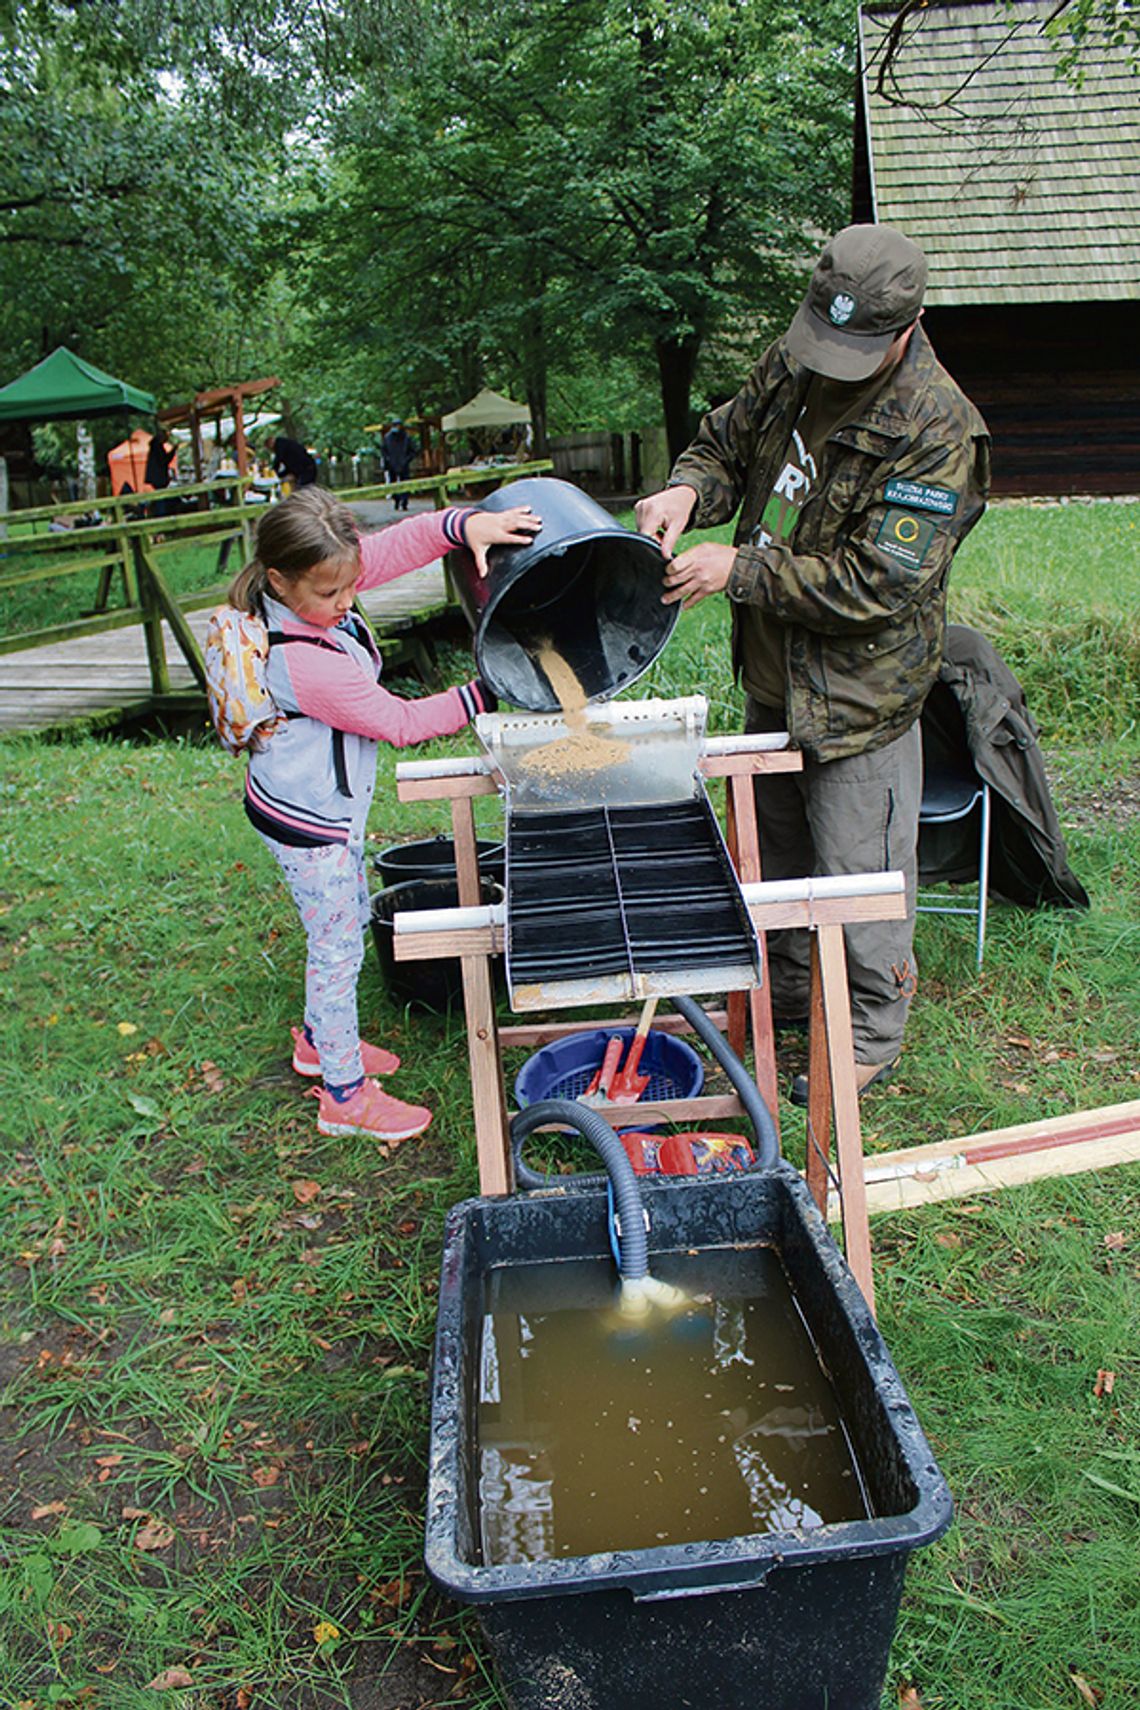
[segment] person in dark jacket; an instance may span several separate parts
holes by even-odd
[[[898,1055],[916,978],[912,945],[921,778],[920,710],[940,667],[945,623],[947,578],[955,549],[983,513],[989,484],[989,438],[981,416],[937,360],[920,324],[927,266],[920,246],[889,226],[851,226],[837,234],[821,252],[804,300],[786,333],[770,346],[737,396],[705,417],[694,440],[673,467],[666,489],[639,502],[637,524],[669,553],[685,528],[721,525],[739,511],[734,545],[699,544],[671,560],[663,600],[688,606],[722,592],[732,604],[734,665],[746,691],[746,728],[753,732],[787,729],[804,760],[802,772],[756,780],[764,878],[899,869],[906,879],[907,918],[845,929],[859,1090],[886,1078]],[[808,1014],[808,934],[787,931],[769,939],[769,972],[777,1021],[800,1022]],[[792,1098],[807,1101],[802,1077]]]
[[[144,479],[147,486],[156,491],[165,489],[170,485],[171,465],[176,455],[176,448],[166,440],[165,435],[160,431],[151,436],[146,457]]]
[[[144,484],[152,490],[162,491],[169,487],[171,479],[171,466],[176,456],[176,447],[168,442],[164,433],[160,430],[152,435],[148,447],[144,472]],[[153,506],[153,514],[157,516],[168,516],[177,506],[177,501],[162,499]]]
[[[382,459],[387,479],[393,483],[408,479],[414,459],[418,451],[417,442],[407,431],[401,419],[395,418],[381,440]],[[393,505],[396,510],[407,510],[409,496],[406,492],[393,495]]]
[[[273,441],[270,449],[274,471],[282,481],[291,481],[293,489],[313,484],[317,481],[317,467],[315,459],[305,446],[298,441],[285,436],[277,436]]]

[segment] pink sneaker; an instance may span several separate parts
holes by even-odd
[[[382,1141],[399,1142],[422,1133],[431,1122],[431,1112],[427,1109],[402,1102],[385,1093],[373,1080],[365,1079],[361,1087],[347,1100],[339,1102],[323,1087],[312,1091],[319,1100],[318,1130],[325,1135],[365,1134]]]
[[[317,1049],[306,1039],[303,1029],[291,1028],[294,1045],[292,1065],[297,1074],[308,1077],[319,1077],[322,1073]],[[400,1059],[394,1053],[361,1041],[362,1066],[365,1076],[387,1075],[394,1072],[400,1067]]]

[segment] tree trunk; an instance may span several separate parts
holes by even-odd
[[[699,333],[693,332],[679,337],[659,337],[655,343],[665,427],[670,463],[674,462],[691,441],[690,405],[691,389],[702,341]]]
[[[545,276],[536,268],[531,268],[527,280],[529,300],[521,319],[522,364],[525,378],[526,400],[531,412],[531,452],[534,457],[545,457],[547,452],[547,358],[544,308]]]

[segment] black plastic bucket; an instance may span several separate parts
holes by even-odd
[[[394,958],[394,916],[398,911],[453,908],[459,905],[457,879],[452,878],[407,880],[374,893],[371,899],[370,925],[385,985],[396,1002],[442,1012],[462,1003],[463,993],[460,958],[398,961]],[[482,879],[482,901],[488,904],[501,899],[501,888],[489,879]]]
[[[834,1391],[866,1489],[870,1517],[817,1527],[502,1565],[482,1565],[478,1541],[474,1409],[480,1386],[480,1336],[489,1278],[507,1267],[551,1266],[608,1255],[607,1196],[594,1188],[470,1201],[452,1209],[445,1232],[433,1381],[425,1561],[433,1578],[452,1598],[475,1605],[513,1710],[661,1710],[661,1706],[717,1706],[717,1710],[878,1710],[909,1554],[944,1533],[952,1517],[952,1500],[870,1311],[801,1179],[789,1165],[733,1177],[730,1187],[708,1179],[641,1183],[650,1222],[650,1255],[678,1255],[775,1249]]]
[[[373,854],[372,865],[385,885],[397,885],[413,879],[456,881],[457,872],[454,840],[440,834],[432,838],[394,845]],[[502,884],[505,868],[505,848],[501,842],[478,840],[476,846],[480,874]]]
[[[610,698],[640,677],[662,650],[672,633],[680,607],[661,604],[665,559],[655,540],[624,528],[588,495],[567,482],[539,477],[503,486],[483,501],[482,509],[496,511],[529,503],[542,520],[542,529],[527,546],[491,548],[487,578],[478,577],[472,556],[463,550],[448,556],[456,592],[474,632],[476,662],[481,675],[508,703],[534,711],[558,711],[559,700],[533,657],[544,644],[551,644],[574,672],[587,699]]]

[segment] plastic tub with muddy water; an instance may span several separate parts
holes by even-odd
[[[721,1181],[644,1182],[652,1273],[688,1291],[686,1308],[632,1323],[616,1311],[604,1192],[587,1187],[468,1202],[453,1209],[446,1226],[433,1383],[426,1561],[434,1581],[456,1600],[475,1605],[510,1703],[521,1710],[878,1710],[909,1554],[938,1537],[951,1522],[952,1500],[870,1311],[797,1173],[786,1166]]]

